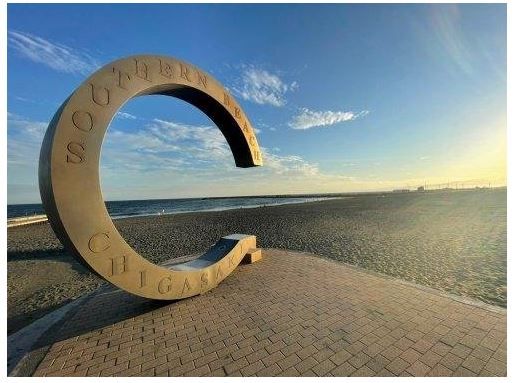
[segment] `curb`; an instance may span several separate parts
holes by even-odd
[[[77,307],[82,303],[92,297],[99,290],[97,289],[90,293],[68,303],[56,310],[47,314],[29,325],[23,328],[15,333],[8,336],[7,343],[7,372],[8,376],[27,376],[23,370],[25,370],[23,367],[28,364],[33,364],[34,361],[29,361],[32,351],[38,351],[31,349],[53,325],[65,319],[67,314],[73,309]]]

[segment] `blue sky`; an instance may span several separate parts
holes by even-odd
[[[9,4],[8,9],[8,203],[39,202],[37,164],[42,136],[56,109],[81,82],[98,67],[118,58],[135,54],[162,54],[183,59],[205,70],[231,90],[254,125],[264,156],[263,168],[237,169],[220,131],[201,112],[179,100],[161,96],[147,96],[129,101],[112,123],[105,138],[101,162],[102,188],[105,200],[380,190],[450,181],[506,184],[506,5],[476,5],[126,5],[35,5]]]

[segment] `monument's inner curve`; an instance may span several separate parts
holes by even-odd
[[[151,95],[158,95],[169,96],[180,99],[202,111],[223,134],[233,154],[235,163],[237,167],[251,167],[255,166],[250,149],[245,141],[245,136],[237,122],[228,110],[219,103],[210,95],[190,86],[177,86],[171,87],[155,86],[136,96]]]

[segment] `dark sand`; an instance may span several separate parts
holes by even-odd
[[[306,251],[456,294],[474,298],[496,305],[506,307],[507,215],[506,189],[490,190],[389,194],[382,196],[368,195],[311,203],[214,212],[122,219],[114,222],[129,244],[147,258],[155,262],[204,251],[222,236],[234,233],[249,233],[257,235],[259,246]],[[66,302],[94,289],[103,282],[80,265],[64,250],[47,223],[46,223],[8,229],[8,333],[15,331]]]

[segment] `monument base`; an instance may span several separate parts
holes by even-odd
[[[262,253],[261,249],[257,249],[253,248],[254,249],[249,249],[247,253],[244,256],[241,262],[242,263],[247,264],[251,264],[260,261],[262,258]]]

